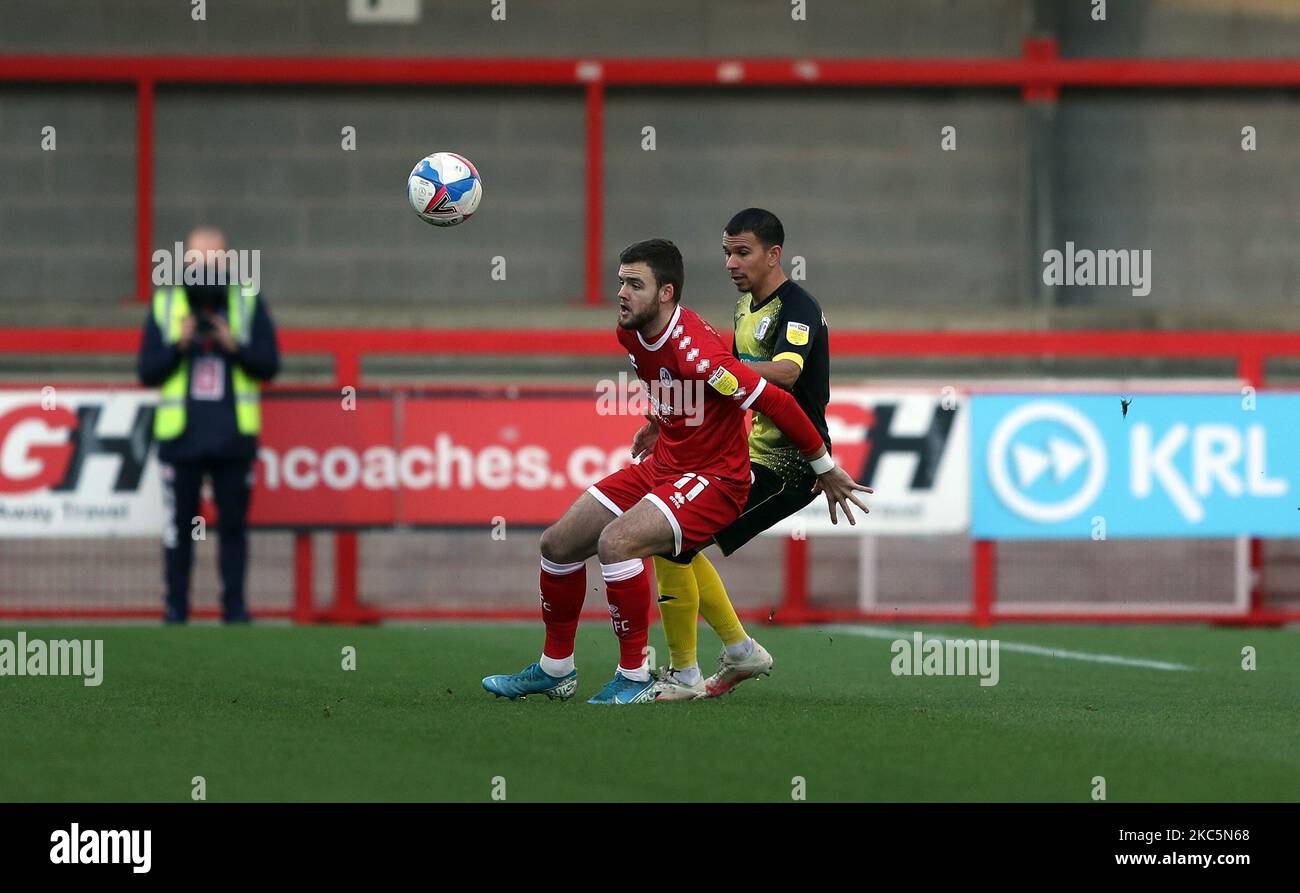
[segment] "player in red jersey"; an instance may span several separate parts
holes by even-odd
[[[632,244],[620,254],[618,336],[641,380],[648,384],[660,433],[652,455],[593,484],[542,537],[540,597],[547,636],[540,660],[519,673],[486,677],[482,683],[489,692],[512,699],[534,693],[565,700],[575,693],[574,639],[586,591],[585,560],[598,555],[621,657],[613,679],[588,703],[627,704],[650,700],[654,683],[645,656],[652,593],[643,559],[658,554],[673,554],[708,543],[714,534],[734,521],[744,506],[750,483],[749,453],[744,425],[745,411],[753,407],[770,419],[812,465],[822,492],[852,520],[850,503],[866,510],[853,491],[869,492],[832,461],[818,432],[790,394],[768,383],[727,349],[712,326],[679,303],[684,276],[681,252],[668,240],[654,239]],[[703,397],[689,413],[685,395],[688,390]]]

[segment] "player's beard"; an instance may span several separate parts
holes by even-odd
[[[629,306],[628,311],[629,314],[626,320],[620,320],[618,324],[621,328],[632,330],[639,330],[655,318],[657,310],[656,306],[652,304],[648,307],[644,308],[640,312]]]

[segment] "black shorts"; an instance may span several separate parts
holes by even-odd
[[[753,476],[744,510],[735,521],[714,535],[713,539],[724,555],[729,556],[762,532],[808,505],[818,495],[811,490],[816,478],[809,467],[807,474],[788,481],[776,472],[760,464],[750,463]],[[678,563],[688,564],[699,550],[695,549],[676,556],[662,556]]]

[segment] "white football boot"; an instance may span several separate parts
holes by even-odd
[[[755,640],[751,639],[752,647],[749,655],[741,660],[732,659],[724,646],[720,654],[720,666],[717,672],[704,681],[704,697],[718,697],[729,692],[742,682],[748,679],[769,674],[773,665],[773,659],[769,652]]]
[[[656,701],[671,701],[692,700],[705,697],[705,684],[702,678],[692,685],[681,681],[674,670],[670,668],[660,672],[653,691],[652,699]]]

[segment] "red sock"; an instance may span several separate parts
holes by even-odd
[[[579,619],[585,596],[586,583],[585,562],[569,564],[558,564],[543,558],[541,562],[540,585],[540,597],[543,619],[547,628],[543,653],[547,657],[561,660],[572,656]]]
[[[632,559],[612,564],[602,564],[602,574],[606,582],[607,594],[614,630],[619,639],[620,651],[620,666],[627,670],[636,670],[645,664],[651,594],[648,576],[644,571],[643,559]]]

